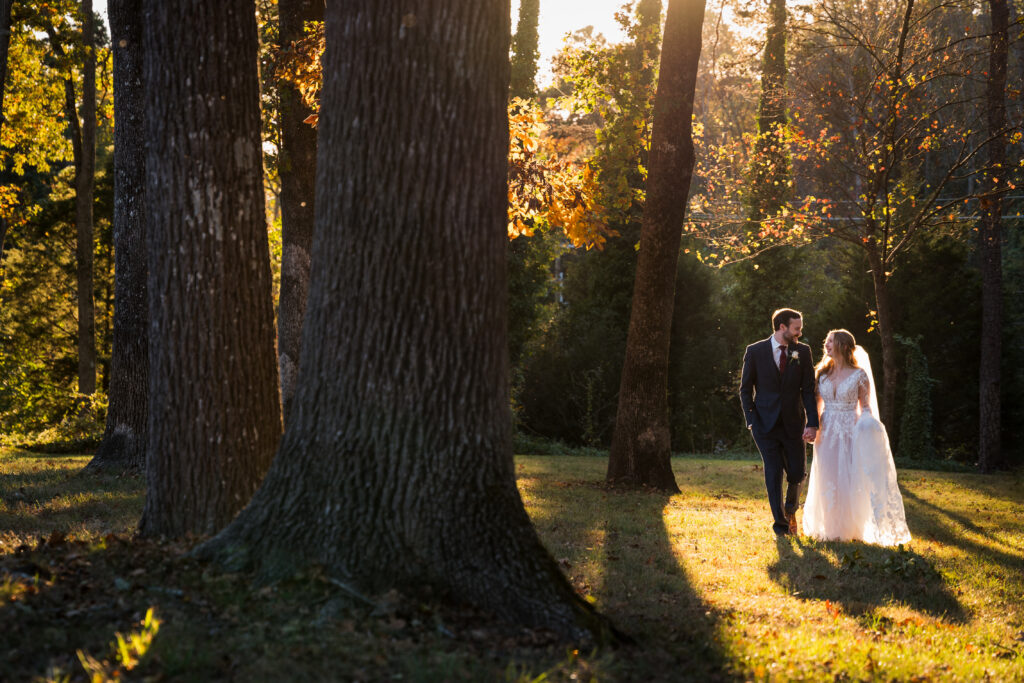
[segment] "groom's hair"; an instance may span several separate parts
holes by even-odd
[[[775,311],[772,316],[773,332],[778,330],[782,326],[788,327],[791,320],[802,318],[802,314],[798,311],[788,308],[782,308]]]

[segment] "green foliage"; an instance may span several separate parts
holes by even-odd
[[[1015,221],[1005,223],[1006,242],[1003,251],[1004,314],[1003,337],[1003,369],[1001,385],[1003,412],[1003,461],[1012,466],[1024,465],[1024,449],[1012,445],[1024,443],[1024,344],[1019,340],[1024,339],[1024,220],[1018,217]]]
[[[20,443],[38,443],[50,438],[66,444],[92,444],[94,430],[102,431],[102,415],[97,411],[90,411],[95,424],[85,425],[68,422],[69,416],[77,415],[81,397],[77,396],[77,374],[74,205],[71,168],[66,168],[56,175],[36,174],[32,176],[42,194],[32,199],[39,209],[35,217],[12,230],[5,247],[3,288],[0,292],[0,432]],[[94,214],[94,298],[96,303],[98,364],[102,389],[108,381],[113,312],[112,171],[109,143],[110,127],[100,128],[101,137]]]
[[[602,123],[597,132],[597,148],[590,162],[599,188],[599,220],[614,230],[639,220],[642,207],[650,126],[660,49],[661,23],[661,0],[640,0],[635,8],[629,3],[615,16],[629,39],[621,43],[608,45],[601,36],[581,36],[582,42],[569,44],[555,59],[555,72],[571,86],[572,93],[560,103],[575,114],[596,114]]]
[[[891,282],[893,317],[900,322],[897,330],[905,337],[918,340],[921,351],[928,360],[928,374],[934,380],[931,398],[933,415],[940,417],[931,427],[937,456],[971,464],[975,462],[977,442],[980,314],[980,277],[965,225],[963,233],[929,236],[906,252],[903,267],[892,274]],[[905,366],[907,347],[900,345],[900,364]],[[903,437],[898,431],[893,442],[902,448]],[[906,400],[898,393],[895,405],[902,406]],[[901,381],[900,392],[909,386]]]
[[[897,454],[899,458],[909,460],[927,460],[935,457],[932,430],[932,413],[931,390],[934,380],[929,376],[928,361],[920,347],[921,337],[911,338],[896,335],[896,340],[906,348],[906,372],[904,406],[901,417]]]
[[[536,94],[536,85],[537,61],[539,57],[537,28],[540,0],[521,0],[519,6],[519,15],[516,31],[512,38],[511,47],[512,51],[511,66],[510,95],[514,97],[529,98]]]
[[[65,81],[69,78],[77,94],[81,88],[82,61],[80,4],[71,0],[57,0],[45,3],[15,3],[0,155],[0,182],[16,183],[18,207],[0,207],[16,211],[4,244],[0,298],[0,431],[8,442],[38,443],[49,440],[72,446],[91,443],[97,427],[102,430],[102,406],[85,406],[75,392],[77,381],[74,196],[74,171],[65,108]],[[97,168],[94,213],[94,293],[99,373],[105,388],[109,367],[113,299],[112,202],[112,113],[111,58],[103,23],[97,20]],[[65,53],[60,57],[50,42],[50,31]]]
[[[552,275],[555,261],[566,249],[565,243],[558,231],[547,228],[538,228],[530,235],[522,235],[508,242],[507,262],[508,284],[508,336],[509,354],[512,368],[511,391],[513,414],[517,422],[520,417],[520,398],[523,382],[523,365],[527,357],[535,348],[539,338],[549,324],[555,309],[556,283]]]
[[[621,44],[608,45],[602,37],[582,33],[556,57],[556,74],[571,86],[572,94],[561,103],[577,115],[596,115],[604,124],[598,129],[595,151],[589,161],[596,182],[594,220],[611,236],[601,250],[576,250],[562,257],[559,273],[565,278],[557,294],[560,305],[516,373],[521,381],[518,409],[522,427],[545,437],[591,446],[607,443],[614,419],[636,264],[636,251],[642,207],[646,155],[660,34],[660,0],[642,0],[635,9],[629,4],[615,16],[631,39]]]
[[[519,395],[521,425],[534,433],[580,445],[607,444],[614,420],[619,379],[625,346],[636,254],[631,242],[621,238],[609,241],[604,250],[576,250],[560,258],[565,278],[558,293],[559,304],[551,322],[531,348],[522,365],[522,388]]]

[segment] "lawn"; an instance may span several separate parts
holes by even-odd
[[[375,605],[358,604],[316,571],[279,585],[254,587],[246,576],[220,573],[182,556],[187,544],[128,542],[141,508],[142,479],[77,475],[87,457],[40,455],[6,449],[0,459],[0,680],[85,680],[86,668],[106,678],[185,680],[534,680],[543,675],[549,680],[838,680],[1024,680],[1024,487],[1021,473],[989,476],[901,469],[900,480],[914,541],[900,549],[789,538],[777,540],[771,531],[759,464],[753,460],[673,459],[682,494],[616,491],[603,487],[604,458],[569,456],[518,456],[517,473],[525,504],[545,543],[576,587],[638,644],[602,652],[576,651],[544,634],[492,623],[482,614],[399,595],[378,596]],[[160,629],[139,624],[151,607]],[[123,634],[125,648],[111,647],[117,633]]]

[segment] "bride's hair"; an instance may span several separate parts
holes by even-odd
[[[852,368],[860,367],[856,360],[854,353],[856,346],[855,338],[850,332],[844,329],[836,329],[830,331],[826,337],[826,343],[831,336],[834,348],[841,354],[846,364]],[[823,349],[823,357],[816,367],[816,380],[823,374],[827,375],[831,373],[834,368],[834,363],[832,357]]]

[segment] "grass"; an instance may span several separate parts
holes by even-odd
[[[77,650],[109,677],[126,668],[110,645],[118,632],[145,641],[141,620],[151,606],[161,623],[148,652],[128,678],[159,676],[164,680],[533,680],[543,674],[547,680],[1024,680],[1024,483],[1020,472],[989,476],[901,469],[900,476],[913,542],[901,549],[884,549],[861,544],[774,538],[758,463],[750,460],[673,459],[682,494],[616,491],[602,486],[605,459],[581,456],[518,456],[518,485],[542,539],[578,590],[638,641],[638,645],[602,653],[577,652],[545,636],[492,623],[484,615],[393,595],[381,597],[375,609],[353,604],[317,572],[275,586],[254,588],[245,576],[219,574],[181,557],[186,545],[127,542],[141,510],[142,480],[77,476],[87,459],[0,451],[0,680],[86,678]]]

